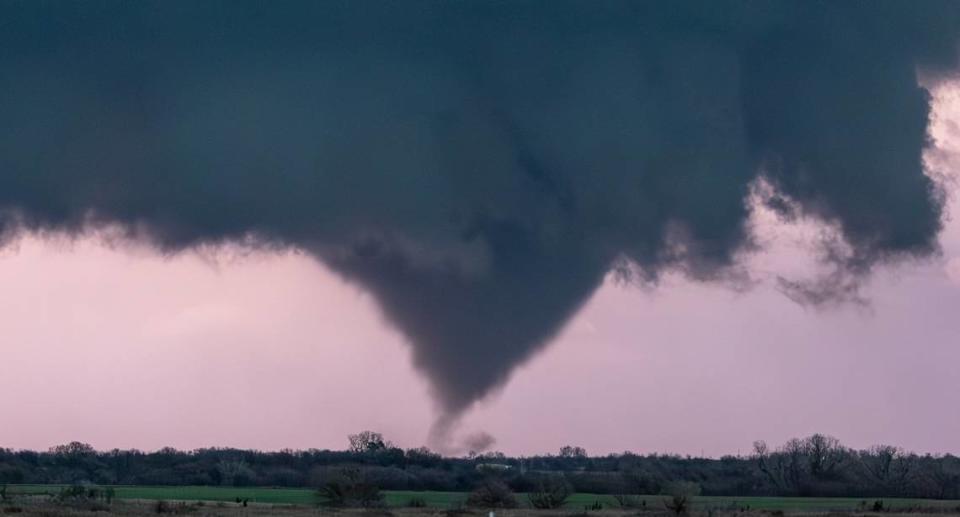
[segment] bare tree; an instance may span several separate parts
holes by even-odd
[[[859,453],[858,457],[859,463],[872,482],[876,484],[881,492],[895,494],[903,491],[909,478],[914,470],[916,459],[914,455],[905,453],[901,448],[887,445],[877,445]]]
[[[218,473],[220,477],[220,484],[226,486],[246,486],[254,483],[257,476],[247,463],[241,460],[223,460],[219,461],[216,467]]]
[[[794,438],[787,441],[781,449],[780,453],[783,469],[788,486],[794,490],[798,490],[804,482],[805,472],[805,461],[806,447],[803,440]]]
[[[772,485],[779,489],[783,489],[783,475],[778,461],[774,458],[766,442],[762,440],[758,440],[753,443],[754,453],[753,457],[756,462],[758,468],[768,479]]]
[[[665,488],[664,493],[670,497],[664,501],[665,508],[672,511],[678,516],[687,514],[693,502],[693,498],[700,494],[701,488],[699,484],[692,482],[684,481],[672,482]]]
[[[97,453],[91,445],[77,441],[74,441],[67,444],[60,445],[50,448],[50,453],[62,456],[78,456],[91,455]]]
[[[759,469],[779,492],[797,493],[809,490],[815,482],[836,479],[852,455],[850,451],[835,438],[820,434],[815,434],[804,439],[790,439],[776,451],[770,451],[765,441],[754,442],[754,458]]]
[[[945,499],[960,496],[960,458],[948,454],[941,457],[937,457],[926,455],[923,459],[924,478],[931,489],[930,495],[938,499]]]
[[[587,457],[586,451],[583,447],[566,445],[560,448],[559,452],[559,456],[565,458],[583,458]]]
[[[801,442],[795,438],[776,451],[771,451],[764,441],[758,441],[754,443],[754,458],[760,471],[764,473],[773,486],[780,492],[795,492],[801,481],[803,450]]]
[[[815,434],[803,440],[802,448],[807,458],[810,474],[817,479],[829,478],[834,476],[850,455],[848,449],[841,444],[839,440],[831,436],[820,434]]]
[[[392,448],[392,443],[385,441],[383,435],[377,432],[367,430],[354,434],[348,435],[350,446],[349,450],[357,453],[370,452]]]

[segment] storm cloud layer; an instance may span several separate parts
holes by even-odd
[[[7,239],[22,231],[82,233],[109,226],[167,252],[221,243],[302,249],[373,294],[387,319],[410,339],[415,364],[429,379],[443,414],[441,427],[507,379],[512,369],[543,347],[614,267],[650,281],[669,269],[706,282],[725,278],[752,245],[747,198],[759,178],[774,189],[768,204],[786,216],[815,218],[835,228],[843,242],[835,260],[846,276],[864,276],[878,263],[933,254],[941,223],[942,195],[923,169],[921,155],[928,142],[929,95],[918,83],[918,74],[943,75],[955,68],[960,2],[888,2],[529,2],[62,2],[0,1],[0,233]],[[799,297],[826,296],[796,283],[791,290]]]

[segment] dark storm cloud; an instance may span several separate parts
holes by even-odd
[[[771,206],[789,207],[795,217],[815,217],[837,228],[847,250],[840,264],[846,279],[866,274],[876,263],[933,253],[941,220],[941,197],[922,169],[921,154],[927,142],[928,93],[917,84],[918,66],[930,74],[947,73],[955,64],[960,2],[920,2],[529,2],[58,2],[0,1],[0,229],[8,236],[22,230],[79,233],[111,223],[165,251],[234,241],[301,248],[373,293],[387,318],[410,339],[416,366],[429,377],[448,423],[547,342],[616,266],[650,279],[671,268],[701,281],[725,277],[740,251],[751,246],[746,199],[751,183],[761,176],[777,191]],[[784,290],[814,302],[831,287],[785,283]]]

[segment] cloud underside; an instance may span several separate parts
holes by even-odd
[[[826,301],[834,284],[845,290],[879,263],[934,253],[942,215],[942,196],[922,167],[931,98],[917,82],[918,73],[948,75],[955,67],[960,4],[953,2],[708,2],[413,2],[198,3],[138,2],[71,3],[7,2],[0,5],[0,228],[7,239],[22,231],[78,234],[109,224],[166,252],[229,242],[303,249],[374,294],[388,320],[410,339],[416,366],[428,377],[444,416],[456,415],[506,380],[513,369],[545,345],[614,267],[653,282],[662,271],[677,270],[700,282],[724,278],[751,243],[747,195],[759,178],[776,191],[768,205],[787,217],[817,218],[837,229],[845,252],[832,255],[842,282],[781,285],[800,300]]]

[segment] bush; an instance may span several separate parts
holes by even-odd
[[[700,486],[696,483],[683,481],[679,481],[668,484],[663,493],[670,496],[664,503],[665,507],[673,512],[677,515],[686,515],[692,503],[693,498],[700,493]]]
[[[499,480],[490,478],[482,482],[474,491],[470,493],[466,500],[467,506],[482,508],[516,508],[518,504],[514,494],[506,484]]]
[[[571,487],[562,476],[550,476],[543,479],[539,480],[534,491],[528,495],[531,506],[537,509],[556,509],[562,507],[572,492]]]
[[[384,506],[384,497],[377,485],[369,481],[361,470],[354,468],[342,468],[328,479],[318,491],[322,504],[330,506],[357,507],[371,508]]]
[[[412,497],[408,502],[407,506],[411,508],[425,508],[427,505],[425,499],[418,497]]]

